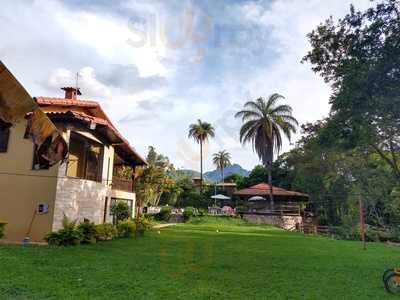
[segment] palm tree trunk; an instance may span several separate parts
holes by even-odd
[[[271,162],[269,162],[267,168],[268,166],[268,183],[270,187],[269,191],[269,195],[271,208],[272,209],[274,205],[273,191],[272,180],[272,166]]]
[[[203,151],[202,147],[203,149],[202,141],[200,141],[200,192],[202,195],[203,191]]]

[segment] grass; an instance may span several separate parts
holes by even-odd
[[[338,241],[282,231],[271,227],[246,225],[237,219],[194,218],[190,223],[157,231],[150,231],[144,238],[137,240],[124,239],[92,245],[66,248],[55,248],[40,246],[0,246],[0,299],[379,299],[392,298],[385,292],[381,280],[383,270],[399,263],[399,248],[376,243],[368,244],[368,251],[362,251],[360,242]]]

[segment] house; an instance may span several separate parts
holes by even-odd
[[[96,223],[112,222],[110,207],[113,201],[124,201],[128,203],[133,217],[135,212],[135,194],[133,189],[135,168],[146,165],[146,162],[118,131],[97,102],[78,99],[81,94],[79,89],[71,87],[64,87],[65,98],[45,97],[34,98],[42,111],[51,119],[68,145],[68,156],[62,163],[51,166],[37,150],[36,146],[26,137],[30,129],[30,114],[10,128],[0,118],[0,220],[8,223],[6,227],[6,239],[20,241],[27,237],[34,241],[41,241],[48,232],[61,229],[64,213],[68,218],[80,220],[88,219]],[[125,172],[124,177],[117,177]]]

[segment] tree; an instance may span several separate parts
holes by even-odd
[[[242,144],[251,143],[255,151],[266,167],[268,167],[268,182],[270,186],[269,196],[272,206],[273,202],[272,179],[272,164],[275,149],[279,153],[282,147],[282,132],[290,141],[292,133],[296,133],[296,126],[298,126],[298,122],[292,115],[292,108],[288,105],[278,105],[277,102],[285,97],[275,93],[266,100],[261,97],[255,100],[245,103],[243,110],[236,113],[235,117],[242,119],[243,124],[240,130],[240,140]]]
[[[215,130],[213,126],[209,123],[205,122],[203,122],[199,119],[196,124],[191,124],[189,127],[189,132],[188,136],[189,138],[193,138],[200,146],[200,174],[201,178],[200,183],[200,188],[201,194],[203,191],[203,145],[209,138],[213,138],[215,135]]]
[[[110,210],[112,214],[114,217],[115,224],[118,224],[118,222],[128,219],[130,216],[130,212],[129,207],[127,203],[123,201],[116,201],[111,205],[111,209]]]
[[[247,179],[247,177],[241,175],[236,173],[233,173],[225,177],[225,182],[232,183],[236,183],[237,189],[241,189],[245,187],[246,187]]]
[[[221,182],[224,182],[224,169],[229,166],[231,165],[230,158],[231,160],[231,156],[230,153],[225,150],[223,150],[213,154],[213,162],[216,167],[221,171]]]
[[[396,0],[386,0],[365,11],[356,11],[355,7],[351,5],[349,14],[336,22],[331,18],[327,20],[308,35],[312,49],[302,60],[312,64],[312,69],[323,77],[325,81],[331,85],[333,90],[330,101],[332,105],[329,121],[330,126],[340,129],[336,131],[337,135],[350,148],[363,145],[364,150],[378,154],[391,168],[395,177],[400,183],[400,136],[398,128],[400,124],[400,2]]]
[[[146,159],[148,163],[148,167],[138,170],[138,175],[135,181],[135,188],[139,202],[139,203],[157,206],[163,194],[169,192],[174,189],[175,181],[170,175],[174,171],[174,167],[166,156],[157,153],[154,147],[150,146],[148,154]]]

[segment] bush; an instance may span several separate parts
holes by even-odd
[[[47,241],[49,245],[60,246],[68,246],[81,244],[82,236],[81,232],[77,228],[76,224],[77,220],[70,220],[64,215],[63,222],[62,220],[63,229],[56,232],[52,232],[45,236],[45,240]]]
[[[84,222],[80,223],[77,227],[77,229],[80,233],[82,237],[81,243],[84,244],[91,244],[96,243],[96,225],[92,222],[88,221],[90,220],[85,219]]]
[[[4,235],[5,227],[7,223],[4,222],[0,222],[0,239],[4,237]]]
[[[118,232],[116,226],[112,225],[114,224],[105,223],[103,224],[101,224],[95,225],[96,229],[96,239],[102,241],[107,240],[111,240],[118,236]]]
[[[203,208],[199,208],[198,210],[197,208],[197,216],[206,216],[208,214],[208,210]]]
[[[195,212],[193,207],[187,207],[185,208],[183,213],[184,221],[188,221],[189,219],[195,215],[195,213],[193,212]]]
[[[128,220],[120,221],[117,225],[117,229],[119,238],[120,237],[133,237],[135,233],[136,225],[132,220],[126,219]]]
[[[171,215],[171,211],[172,211],[171,207],[165,206],[167,207],[162,207],[159,213],[158,213],[154,216],[155,220],[160,221],[168,221]]]
[[[130,216],[130,211],[129,207],[127,203],[123,201],[115,201],[111,206],[110,211],[112,215],[114,215],[116,221],[116,225],[117,224],[121,221],[128,219]]]

